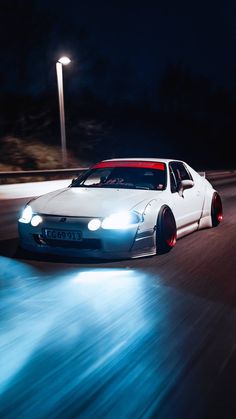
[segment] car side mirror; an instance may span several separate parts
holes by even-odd
[[[179,184],[179,193],[182,197],[183,195],[184,190],[192,188],[194,186],[194,182],[192,180],[188,179],[189,180],[182,180]]]
[[[189,179],[190,180],[183,180],[181,181],[181,185],[183,189],[183,190],[191,188],[194,186],[194,182],[193,181]]]

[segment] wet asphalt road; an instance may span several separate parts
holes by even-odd
[[[15,256],[17,241],[16,221],[21,205],[27,200],[1,201],[0,214],[0,331],[0,418],[175,418],[225,418],[236,418],[236,181],[232,180],[217,184],[217,188],[221,194],[224,208],[224,220],[219,227],[194,233],[178,241],[176,246],[169,254],[134,260],[105,262],[66,260],[50,257],[44,259]]]

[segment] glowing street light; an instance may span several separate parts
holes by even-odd
[[[63,85],[63,76],[62,69],[63,65],[68,65],[71,61],[68,57],[64,56],[57,61],[56,66],[57,79],[58,87],[59,103],[60,117],[61,139],[62,155],[63,167],[65,168],[67,165],[67,156],[66,143],[65,122],[64,102]]]
[[[68,57],[64,56],[62,57],[57,61],[60,63],[64,65],[68,65],[71,61]]]

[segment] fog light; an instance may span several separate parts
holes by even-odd
[[[41,216],[37,215],[34,215],[31,220],[31,225],[34,227],[38,226],[42,221],[43,221]]]
[[[88,224],[88,229],[92,231],[95,231],[99,229],[101,225],[101,221],[98,219],[92,219]]]

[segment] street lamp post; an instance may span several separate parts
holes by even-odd
[[[58,88],[59,103],[60,119],[61,139],[62,157],[63,167],[66,168],[67,166],[67,154],[66,143],[65,122],[64,102],[63,85],[63,78],[62,67],[63,65],[67,65],[69,64],[71,60],[67,57],[63,56],[57,61],[56,66]]]

